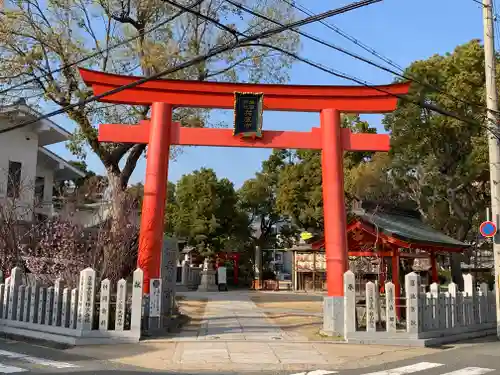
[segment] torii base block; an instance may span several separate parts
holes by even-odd
[[[325,296],[323,300],[323,327],[320,331],[321,335],[331,336],[335,337],[344,336],[344,297],[334,296]]]

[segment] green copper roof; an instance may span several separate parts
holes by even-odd
[[[352,210],[356,216],[364,222],[378,227],[378,230],[389,236],[411,243],[424,243],[430,245],[457,248],[468,247],[469,245],[454,239],[442,233],[423,223],[418,216],[392,212],[388,211],[374,211],[362,209]]]

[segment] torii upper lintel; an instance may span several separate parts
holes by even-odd
[[[265,110],[284,111],[319,112],[327,108],[334,108],[345,113],[382,113],[391,112],[396,108],[398,97],[407,93],[409,88],[409,83],[401,83],[368,87],[358,86],[289,85],[267,84],[250,84],[198,81],[156,79],[126,90],[105,97],[100,101],[122,104],[149,105],[155,102],[163,102],[168,103],[175,107],[198,107],[226,109],[232,109],[234,104],[234,92],[263,92],[265,97]],[[93,88],[94,94],[98,95],[121,86],[133,83],[142,77],[117,75],[84,69],[80,68],[80,73],[85,83]]]

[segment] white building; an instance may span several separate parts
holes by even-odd
[[[70,134],[48,118],[27,126],[0,133],[0,201],[4,207],[8,204],[13,204],[19,213],[20,219],[29,220],[33,219],[33,215],[51,216],[55,214],[53,202],[53,188],[56,181],[70,180],[76,178],[86,176],[83,172],[72,165],[46,148],[47,146],[69,140]],[[38,112],[26,105],[23,100],[13,105],[0,108],[0,131],[9,129],[40,116]]]

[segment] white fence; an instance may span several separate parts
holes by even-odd
[[[99,291],[96,290],[96,274],[93,269],[88,268],[80,272],[79,287],[73,289],[65,288],[63,280],[57,279],[52,287],[47,288],[36,285],[22,285],[24,277],[22,270],[16,267],[12,270],[11,275],[4,284],[0,284],[0,332],[75,345],[92,344],[104,344],[114,342],[138,342],[141,334],[142,307],[143,299],[142,289],[143,283],[143,271],[138,269],[134,272],[131,288],[127,285],[127,281],[123,279],[119,280],[116,286],[116,298],[112,286],[108,279],[102,280]]]
[[[487,284],[482,284],[477,288],[471,274],[464,275],[464,291],[459,291],[456,284],[452,283],[448,285],[448,292],[444,293],[440,292],[439,285],[435,283],[430,286],[430,292],[423,291],[420,282],[420,276],[413,272],[405,276],[405,296],[396,302],[395,285],[391,282],[385,283],[385,295],[380,295],[378,285],[372,282],[366,283],[366,293],[363,305],[357,305],[354,274],[350,270],[344,274],[344,289],[345,301],[344,306],[345,328],[345,337],[348,342],[361,343],[384,343],[421,346],[426,345],[435,345],[462,339],[483,336],[496,332],[496,319],[495,296],[494,292],[489,290]]]

